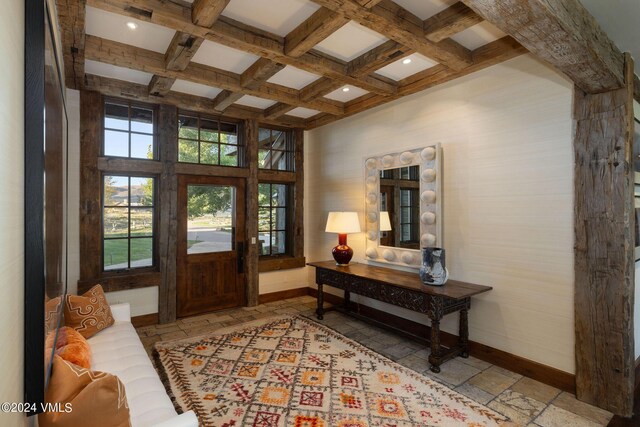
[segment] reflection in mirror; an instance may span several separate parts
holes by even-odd
[[[419,166],[413,166],[382,170],[380,172],[380,212],[388,212],[390,227],[390,231],[380,231],[380,245],[385,246],[409,249],[420,249],[420,229]]]

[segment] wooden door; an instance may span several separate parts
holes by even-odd
[[[238,178],[193,176],[181,175],[178,179],[178,227],[177,250],[177,317],[184,317],[244,305],[245,286],[244,265],[245,230],[245,180]]]

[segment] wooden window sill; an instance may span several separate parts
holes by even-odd
[[[290,269],[301,268],[305,266],[306,261],[305,257],[261,257],[259,260],[259,272],[266,272],[284,270]]]
[[[135,289],[155,286],[159,286],[161,277],[159,272],[155,271],[136,272],[135,271],[106,275],[96,279],[78,281],[78,294],[82,294],[96,284],[101,284],[105,292],[110,292]]]

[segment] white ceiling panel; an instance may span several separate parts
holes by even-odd
[[[424,20],[438,13],[457,2],[459,0],[394,0],[394,2],[418,17],[423,20]]]
[[[107,77],[139,84],[148,85],[152,77],[152,74],[135,70],[128,69],[90,60],[85,60],[85,72],[88,74],[94,74],[100,76]]]
[[[248,95],[246,95],[235,102],[238,104],[261,109],[265,109],[276,103],[275,101],[269,100]]]
[[[315,49],[345,61],[349,61],[355,58],[388,40],[385,37],[350,20],[350,22],[332,34],[316,46]]]
[[[284,37],[297,26],[314,13],[320,6],[311,1],[305,0],[232,0],[223,11],[223,15],[261,29],[278,35]]]
[[[394,80],[398,81],[424,70],[432,67],[438,64],[438,63],[418,53],[415,53],[404,58],[400,59],[380,69],[376,70],[377,73]],[[402,62],[408,59],[412,60],[408,65]]]
[[[164,27],[132,18],[98,9],[90,6],[86,6],[86,33],[95,36],[131,45],[161,53],[165,53],[176,31]],[[137,28],[134,30],[127,28],[128,21],[137,24]]]
[[[321,112],[319,111],[302,107],[298,107],[288,112],[287,115],[303,118],[309,118]]]
[[[192,58],[193,62],[210,66],[239,74],[243,72],[252,64],[259,59],[257,56],[207,40],[205,40]]]
[[[221,89],[208,86],[183,80],[176,80],[173,85],[171,89],[173,91],[204,97],[212,99],[216,97],[222,90]]]
[[[297,68],[292,66],[287,66],[266,81],[296,89],[301,89],[319,78],[319,76]]]
[[[351,85],[346,85],[324,96],[330,99],[342,102],[347,102],[366,94],[370,92]],[[345,92],[344,89],[348,88],[349,90]]]
[[[454,40],[471,50],[475,49],[505,36],[507,35],[487,21],[484,21],[467,29],[451,37]]]

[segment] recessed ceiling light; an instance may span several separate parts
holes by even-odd
[[[349,87],[345,87],[341,90],[344,92],[348,92],[350,90]]]
[[[407,65],[411,63],[412,62],[411,58],[406,58],[401,62],[405,65]]]
[[[129,29],[134,30],[138,28],[138,24],[130,21],[131,22],[127,22],[126,24]]]

